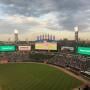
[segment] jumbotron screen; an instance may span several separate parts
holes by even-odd
[[[16,51],[16,46],[12,45],[1,45],[0,48],[0,52],[4,52],[11,51]]]
[[[90,47],[78,47],[77,53],[81,54],[90,55]]]
[[[57,43],[53,42],[42,42],[44,43],[40,42],[42,43],[35,43],[35,49],[38,50],[57,50]]]

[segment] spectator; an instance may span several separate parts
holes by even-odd
[[[84,85],[86,86],[82,89],[85,90],[90,90],[90,89],[89,85]]]

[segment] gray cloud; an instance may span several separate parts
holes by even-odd
[[[14,33],[14,29],[18,29],[19,31],[19,32],[23,33],[27,32],[30,27],[30,26],[23,24],[16,24],[11,22],[10,24],[8,21],[1,21],[0,24],[0,30],[1,28],[0,33],[7,34],[5,33],[10,34]]]
[[[0,0],[0,2],[2,5],[2,7],[4,14],[13,15],[21,15],[29,17],[31,16],[39,18],[41,16],[45,14],[51,13],[51,12],[55,13],[57,12],[58,14],[55,19],[58,21],[53,24],[50,22],[46,28],[48,28],[54,30],[56,29],[57,30],[61,29],[61,26],[63,30],[68,30],[72,31],[74,26],[79,25],[80,29],[82,30],[90,28],[90,0],[76,0],[78,1],[74,0]],[[12,24],[11,29],[14,29],[16,27],[21,30],[22,28],[23,32],[27,29],[30,28],[29,25],[30,24],[32,26],[34,25],[35,27],[35,22],[33,23],[32,21],[32,23],[28,23],[28,25],[25,23],[21,25],[17,26],[19,25],[13,25]],[[6,26],[8,29],[9,30],[8,24],[4,27],[0,25],[0,27],[4,30]],[[62,18],[66,18],[64,19],[62,21]],[[37,26],[37,23],[36,24]]]

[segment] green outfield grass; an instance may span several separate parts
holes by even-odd
[[[57,69],[44,64],[30,63],[26,63],[18,64],[12,63],[14,64],[0,64],[0,90],[73,90],[71,89],[77,87],[82,84],[83,84],[82,82],[76,79],[61,71]]]

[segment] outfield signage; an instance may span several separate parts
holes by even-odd
[[[40,50],[57,50],[57,43],[55,42],[42,42],[44,43],[40,42],[42,43],[35,43],[35,49]]]
[[[74,47],[64,46],[63,47],[62,45],[61,50],[69,49],[67,50],[74,51]]]
[[[0,52],[12,51],[16,51],[16,46],[12,45],[3,45],[1,46],[0,47]]]
[[[90,47],[78,47],[77,53],[82,54],[90,55]]]
[[[31,46],[18,46],[19,51],[30,51],[31,50]]]

